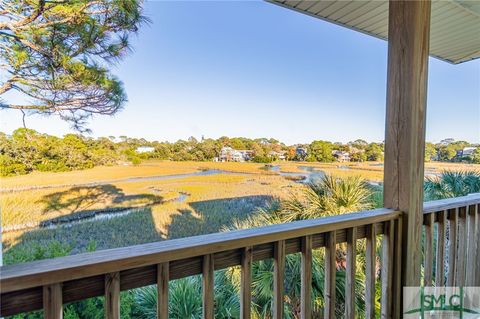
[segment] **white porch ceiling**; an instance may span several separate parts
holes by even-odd
[[[480,57],[480,1],[450,0],[432,0],[430,55],[445,61],[456,64],[475,59]],[[266,0],[272,3],[330,22],[386,40],[388,36],[388,0],[335,0],[331,1],[321,0]]]

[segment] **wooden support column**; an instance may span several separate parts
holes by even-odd
[[[395,0],[390,0],[389,7],[389,18],[386,125],[384,180],[384,207],[398,209],[404,212],[403,219],[403,243],[401,259],[401,268],[394,271],[402,271],[401,278],[402,286],[419,286],[422,257],[420,245],[422,241],[422,231],[425,131],[428,61],[430,24],[430,12],[431,4],[430,0],[421,1]]]

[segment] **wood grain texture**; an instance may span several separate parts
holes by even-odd
[[[168,307],[169,297],[169,263],[165,262],[157,265],[157,319],[168,319],[169,315]]]
[[[480,204],[476,204],[478,205],[475,205],[476,225],[475,235],[476,245],[476,262],[475,271],[476,277],[474,286],[480,286]]]
[[[273,299],[273,319],[283,319],[284,305],[284,287],[285,265],[285,257],[286,259],[285,250],[285,241],[277,241],[274,246],[274,276]]]
[[[401,277],[402,273],[401,269],[402,265],[403,233],[403,218],[398,218],[400,219],[395,220],[394,231],[394,250],[393,273],[392,293],[393,307],[392,318],[398,319],[402,318],[403,310],[402,300],[403,286]]]
[[[63,282],[63,301],[65,303],[103,295],[105,291],[103,270],[120,270],[120,291],[157,284],[157,262],[169,262],[170,280],[181,278],[202,273],[203,256],[197,251],[214,251],[214,270],[241,265],[242,243],[256,242],[255,238],[260,238],[253,247],[253,261],[274,258],[274,244],[279,240],[285,240],[285,254],[301,252],[303,234],[311,234],[312,248],[325,247],[325,233],[332,229],[336,232],[337,243],[347,242],[347,230],[355,227],[357,238],[365,238],[367,225],[374,223],[376,234],[384,233],[384,223],[391,220],[398,220],[400,213],[389,209],[384,209],[353,214],[347,214],[339,218],[326,218],[298,223],[284,224],[280,229],[276,227],[264,227],[241,232],[240,237],[235,239],[228,233],[209,235],[124,248],[104,251],[11,266],[0,267],[0,283],[2,287],[0,303],[0,316],[7,316],[26,311],[34,311],[42,308],[43,300],[42,285],[31,287],[33,284],[48,281],[62,282],[62,278],[72,278]],[[480,201],[478,196],[473,195],[450,200],[456,205],[460,203],[475,207],[475,223],[478,223],[478,205]],[[400,234],[395,233],[394,269],[402,269],[397,264],[401,257],[401,249],[396,247],[403,242]],[[447,200],[424,204],[430,210],[437,211],[444,207],[453,207]],[[393,299],[397,302],[397,287],[394,280]],[[224,240],[234,244],[222,251]],[[14,281],[12,291],[6,292],[9,285],[2,284]],[[480,269],[479,258],[475,257],[476,269]],[[475,226],[475,238],[479,238],[478,226]],[[266,238],[274,238],[279,239],[265,242]],[[440,214],[437,213],[436,221],[439,222]],[[394,270],[394,279],[399,272]],[[437,262],[437,268],[444,265]],[[29,287],[17,290],[16,287]],[[477,255],[479,247],[475,245]],[[152,256],[160,257],[155,260]],[[198,239],[204,241],[199,244]]]
[[[423,210],[425,214],[433,212],[438,212],[446,210],[451,209],[473,205],[480,203],[480,193],[476,193],[465,196],[453,198],[449,198],[440,200],[429,201],[424,203],[424,208]]]
[[[458,224],[457,226],[458,214],[458,208],[448,210],[449,227],[448,228],[448,264],[447,262],[448,269],[447,282],[447,286],[453,286],[455,281],[456,266],[457,244],[457,230]]]
[[[433,280],[433,275],[434,245],[434,215],[435,214],[431,213],[424,216],[425,220],[425,232],[424,255],[424,283],[423,283],[425,287],[432,286]]]
[[[448,212],[448,258],[447,269],[448,267],[447,276],[447,286],[453,286],[455,282],[455,266],[457,251],[457,230],[458,226],[457,222],[458,218],[458,208],[453,209],[449,209]]]
[[[476,257],[477,259],[476,251],[476,247],[479,241],[479,238],[475,238],[476,218],[476,206],[471,204],[468,208],[467,223],[467,244],[466,277],[466,282],[465,286],[470,287],[475,286],[475,276],[476,272],[480,272],[480,269],[476,269]]]
[[[377,209],[363,212],[333,216],[310,220],[267,226],[250,229],[197,236],[119,248],[105,250],[19,264],[0,267],[0,284],[2,288],[2,293],[41,286],[52,283],[62,282],[136,268],[155,265],[162,262],[179,260],[251,246],[272,243],[279,240],[285,240],[342,229],[387,221],[398,217],[400,213],[390,209]]]
[[[393,273],[394,251],[394,229],[395,221],[390,221],[385,224],[385,228],[386,230],[382,238],[382,248],[381,271],[381,287],[382,291],[381,300],[381,318],[384,319],[391,318],[392,316],[393,299],[392,294]]]
[[[241,268],[241,274],[240,297],[240,317],[243,319],[251,319],[251,309],[252,287],[252,247],[247,247],[243,249]]]
[[[366,318],[373,319],[375,318],[375,282],[376,260],[376,237],[374,225],[367,227],[366,246],[365,265],[366,263],[365,278],[366,276],[365,293]]]
[[[458,213],[458,224],[457,243],[458,241],[457,248],[457,253],[455,257],[456,261],[455,260],[456,265],[455,270],[455,279],[454,283],[456,287],[461,287],[465,286],[465,273],[466,269],[465,268],[467,256],[466,255],[466,250],[467,242],[466,244],[467,237],[466,230],[467,232],[466,225],[466,207],[460,207]]]
[[[42,308],[42,290],[37,287],[10,293],[3,294],[0,300],[1,304],[0,311],[3,315],[11,315],[19,312],[36,310]],[[68,281],[64,283],[63,290],[64,303],[104,295],[104,274],[90,277]],[[149,266],[144,266],[121,271],[120,274],[121,279],[120,288],[122,291],[141,287],[157,283],[157,264]],[[170,261],[170,280],[172,280],[194,275],[202,274],[203,255]],[[229,267],[241,265],[241,259],[242,251],[239,249],[231,249],[214,254],[214,270],[223,269]],[[253,249],[253,261],[263,260],[274,257],[274,243],[267,243],[265,244],[255,245]],[[292,238],[285,240],[285,248],[286,254],[289,254],[301,252],[302,237],[298,238]],[[318,248],[325,246],[324,233],[312,235],[312,248]],[[346,229],[336,230],[337,236],[337,242],[346,242]],[[366,233],[364,224],[357,227],[357,238],[365,238]],[[383,223],[376,223],[376,233],[383,233]]]
[[[447,211],[442,211],[437,213],[438,217],[437,228],[437,235],[436,258],[435,284],[436,287],[441,287],[445,286],[445,264],[446,240],[445,242],[446,236],[447,215]]]
[[[214,319],[214,259],[213,254],[208,254],[203,257],[203,261],[202,290],[202,315],[203,319]]]
[[[114,273],[110,273],[105,275],[105,319],[120,319],[120,275],[119,271]]]
[[[389,2],[387,96],[384,180],[384,205],[404,212],[403,232],[402,285],[407,286],[420,286],[422,255],[421,248],[424,166],[425,133],[428,63],[431,1],[414,1],[400,0]]]
[[[301,271],[301,319],[310,319],[312,316],[311,308],[312,274],[312,239],[310,235],[302,237]]]
[[[324,319],[335,319],[336,281],[336,237],[335,230],[326,234],[325,259],[325,272],[324,295],[324,299],[325,303],[324,310]]]
[[[62,289],[62,284],[53,284],[51,285],[47,285],[43,287],[43,297],[44,317],[48,319],[63,319],[63,312]]]
[[[347,230],[347,263],[346,267],[345,304],[345,319],[355,319],[355,298],[356,300],[355,290],[356,258],[356,250],[357,232],[356,228],[351,228]]]

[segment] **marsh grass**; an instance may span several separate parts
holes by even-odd
[[[3,233],[5,255],[14,254],[15,250],[33,251],[35,244],[46,245],[50,242],[58,239],[72,247],[72,254],[82,252],[89,243],[95,242],[98,249],[103,249],[133,245],[168,239],[218,232],[226,225],[231,224],[233,219],[244,219],[261,207],[265,206],[275,198],[284,198],[293,191],[301,189],[302,185],[289,181],[278,175],[244,175],[224,174],[220,175],[199,176],[177,179],[134,182],[103,186],[36,190],[29,192],[7,193],[1,199],[4,212],[3,226],[35,221],[44,223],[59,217],[70,217],[95,209],[152,204],[124,216],[104,220],[83,222],[51,229],[28,229]],[[188,194],[183,202],[172,200],[176,198],[181,194]],[[155,203],[159,198],[161,203]]]
[[[290,180],[275,171],[264,170],[264,164],[248,163],[172,162],[151,161],[138,166],[123,166],[99,167],[89,170],[60,173],[35,173],[24,176],[1,178],[1,187],[51,186],[48,188],[17,192],[3,192],[0,197],[0,204],[2,211],[2,227],[11,229],[18,225],[31,227],[19,227],[17,231],[2,232],[5,254],[13,253],[17,249],[33,249],[34,243],[45,244],[51,241],[60,239],[72,247],[72,253],[82,252],[91,241],[95,242],[99,249],[111,248],[214,232],[230,226],[234,219],[242,221],[259,208],[266,207],[277,199],[287,199],[303,190],[306,186]],[[310,166],[339,177],[360,176],[370,180],[381,179],[383,167],[375,163],[302,163],[282,162],[273,164],[280,166],[280,171],[305,172],[298,166]],[[80,223],[54,229],[34,229],[40,224],[60,218],[75,218],[92,211],[132,207],[140,208],[128,215],[99,221]],[[218,169],[231,172],[227,174],[182,177],[165,180],[140,180],[126,183],[125,178],[144,176],[173,175],[200,171],[206,169]],[[459,170],[463,167],[473,165],[433,163],[428,163],[427,168],[431,171],[449,168]],[[98,185],[55,187],[60,184],[78,184],[120,179],[124,181]],[[176,200],[183,193],[184,201]]]

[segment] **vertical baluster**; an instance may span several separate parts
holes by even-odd
[[[347,231],[347,246],[346,285],[345,290],[345,319],[355,319],[355,283],[356,261],[356,246],[357,228],[348,228]]]
[[[476,252],[476,258],[475,256],[476,263],[474,271],[476,277],[474,286],[480,286],[480,204],[476,204],[478,205],[475,205],[475,213],[476,225],[475,232]]]
[[[455,276],[455,281],[454,286],[464,286],[465,280],[465,273],[466,251],[466,214],[467,212],[466,207],[459,208],[458,223],[458,228],[457,239],[458,243],[456,259]]]
[[[434,218],[435,216],[433,212],[424,216],[425,218],[425,240],[424,271],[424,287],[432,286],[433,274],[433,248],[434,226]]]
[[[384,234],[382,238],[382,255],[381,274],[382,280],[381,313],[381,318],[392,318],[392,293],[393,271],[394,233],[394,225],[395,221],[393,220],[391,221],[385,222],[385,229]]]
[[[393,281],[392,286],[393,294],[392,298],[393,302],[392,318],[401,318],[403,309],[402,308],[402,291],[403,289],[401,281],[402,269],[402,256],[403,234],[403,221],[401,217],[395,221],[394,232],[394,248],[393,277]]]
[[[52,284],[43,286],[43,298],[44,318],[53,319],[63,319],[63,308],[62,285],[61,283],[56,283],[56,284]]]
[[[241,265],[241,295],[240,304],[241,302],[240,311],[240,317],[243,319],[250,319],[251,315],[251,303],[252,267],[252,258],[253,256],[252,251],[252,247],[247,247],[243,249]]]
[[[466,270],[467,268],[466,275],[466,282],[465,286],[475,286],[475,264],[476,252],[475,247],[476,249],[475,230],[475,205],[470,205],[467,210],[467,253]]]
[[[308,235],[302,238],[302,243],[301,266],[301,319],[311,319],[311,300],[312,278],[312,236]]]
[[[366,238],[366,294],[365,298],[366,302],[366,319],[375,318],[375,281],[376,259],[376,243],[375,224],[367,225]]]
[[[442,212],[438,212],[437,233],[436,261],[435,282],[435,287],[441,287],[445,286],[445,271],[444,267],[445,263],[445,249],[446,227],[446,222],[447,212],[443,210]]]
[[[455,271],[457,250],[457,226],[458,208],[449,210],[449,227],[448,232],[449,230],[448,263],[448,267],[447,286],[454,286]]]
[[[203,313],[203,319],[214,319],[214,261],[213,254],[203,255],[202,274],[202,291]]]
[[[273,319],[283,319],[283,310],[284,305],[283,301],[284,295],[284,286],[285,264],[285,241],[282,240],[275,243],[274,250],[274,296],[273,303],[274,301],[273,310]]]
[[[105,319],[120,319],[120,272],[115,272],[111,273],[105,275]]]
[[[157,307],[157,319],[168,319],[169,314],[168,311],[168,305],[169,283],[169,263],[165,262],[157,265]]]
[[[336,231],[332,231],[326,234],[325,257],[325,280],[324,291],[325,303],[324,318],[329,319],[335,318],[336,276]]]

